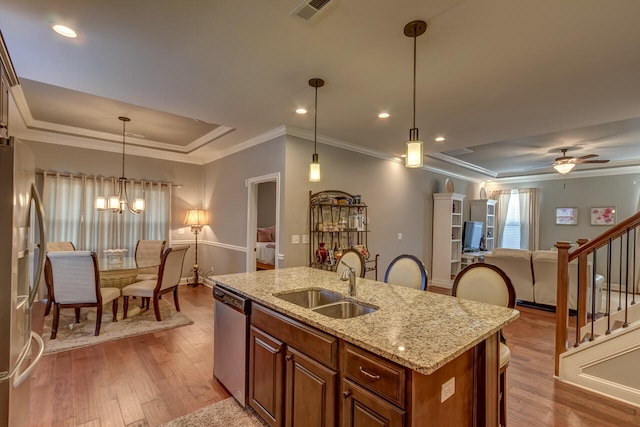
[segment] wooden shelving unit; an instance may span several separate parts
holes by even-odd
[[[440,287],[451,288],[452,280],[461,268],[462,243],[464,195],[455,193],[434,193],[433,220],[433,238],[431,284]]]
[[[366,272],[374,272],[377,281],[377,268],[378,254],[371,255],[368,245],[368,209],[365,203],[354,203],[358,198],[346,192],[335,190],[329,190],[316,193],[309,192],[310,219],[309,266],[316,268],[335,271],[337,262],[342,250],[350,248],[361,248],[361,252],[365,253]],[[316,251],[322,242],[329,252],[324,262],[316,257]]]
[[[483,231],[484,247],[482,248],[484,251],[491,252],[495,249],[496,228],[496,208],[497,200],[486,199],[482,200],[470,200],[471,212],[470,217],[471,221],[480,221],[484,222]]]

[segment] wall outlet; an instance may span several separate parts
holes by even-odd
[[[299,244],[300,242],[300,236],[298,235],[292,235],[292,241],[291,239],[292,244]]]
[[[398,233],[397,238],[398,240],[402,240],[403,239],[403,235],[402,233]]]
[[[452,377],[446,382],[441,386],[441,403],[444,402],[452,396],[455,392],[455,377]]]
[[[302,243],[304,244],[308,244],[309,242],[309,235],[302,235]]]

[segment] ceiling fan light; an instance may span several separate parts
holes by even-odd
[[[556,171],[564,175],[565,174],[569,173],[575,166],[575,164],[573,163],[561,163],[553,166]]]

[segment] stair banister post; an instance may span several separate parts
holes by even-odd
[[[554,245],[558,249],[557,270],[557,287],[556,310],[556,331],[555,354],[555,377],[559,376],[559,356],[566,351],[568,343],[568,322],[569,318],[568,313],[568,264],[569,250],[571,246],[571,242],[559,241]]]
[[[577,307],[578,311],[577,318],[577,331],[580,331],[582,327],[587,324],[587,285],[588,281],[587,277],[588,265],[588,253],[584,252],[579,255],[578,274],[578,303]],[[580,247],[587,243],[589,239],[578,239],[577,242]],[[595,286],[593,281],[592,286],[592,295],[597,295],[594,291]],[[594,265],[592,269],[596,269]]]

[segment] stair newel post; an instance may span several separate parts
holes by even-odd
[[[556,331],[555,354],[555,375],[559,377],[559,356],[567,350],[568,342],[568,322],[569,318],[568,313],[568,266],[569,250],[571,246],[570,242],[561,241],[554,244],[558,250],[557,273],[557,288],[556,311]]]

